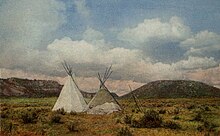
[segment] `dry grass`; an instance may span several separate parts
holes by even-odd
[[[191,135],[198,136],[202,136],[208,133],[212,135],[219,133],[220,129],[220,98],[188,99],[155,99],[139,100],[139,104],[141,105],[143,111],[149,110],[153,110],[157,111],[162,119],[163,123],[171,121],[180,125],[182,129],[173,129],[163,126],[156,128],[135,128],[123,121],[127,114],[133,119],[141,118],[144,114],[142,112],[138,112],[135,108],[135,103],[131,100],[119,100],[119,102],[123,107],[124,111],[119,112],[108,115],[89,115],[84,113],[64,114],[57,112],[50,112],[57,98],[13,98],[11,99],[1,99],[0,103],[1,123],[1,130],[0,135],[18,135],[22,136],[27,135],[33,135],[37,136],[44,135],[54,136],[65,135],[77,135],[81,136],[88,135],[102,135],[107,136],[114,135],[118,135],[119,130],[123,128],[129,128],[133,135],[137,136],[141,135],[158,136],[156,135],[165,136],[186,136]],[[25,124],[21,118],[21,114],[26,111],[30,110],[38,115],[34,122]],[[59,123],[51,123],[51,115],[61,116]],[[194,120],[197,115],[200,114],[199,120]]]

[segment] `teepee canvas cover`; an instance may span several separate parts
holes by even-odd
[[[57,100],[52,110],[53,111],[57,111],[55,110],[61,109],[63,108],[65,112],[80,112],[84,111],[84,110],[87,106],[87,105],[79,89],[74,80],[72,71],[70,67],[65,63],[64,67],[67,73],[68,73],[68,77],[66,82],[65,83]]]
[[[100,89],[89,103],[89,105],[88,103],[89,108],[97,107],[95,106],[101,105],[107,102],[107,103],[111,103],[118,104],[117,102],[110,92],[106,89]]]
[[[99,90],[92,100],[90,102],[88,105],[87,109],[87,113],[92,114],[108,114],[112,113],[116,111],[120,111],[121,109],[118,103],[114,97],[112,95],[107,89],[102,89],[100,90]]]
[[[110,71],[111,67],[109,67],[106,71],[103,78],[102,79],[99,73],[98,74],[98,78],[100,82],[100,89],[89,103],[87,109],[87,113],[94,114],[108,114],[116,111],[120,111],[121,109],[118,102],[116,100],[113,95],[112,95],[104,84],[110,75],[111,75],[112,71]]]

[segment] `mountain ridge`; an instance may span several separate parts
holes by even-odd
[[[159,81],[154,81],[146,84],[125,95],[121,96],[121,98],[129,98],[133,96],[131,95],[135,95],[138,98],[191,98],[210,97],[220,97],[220,89],[204,83],[196,81],[188,80],[157,80]]]

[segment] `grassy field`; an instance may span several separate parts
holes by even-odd
[[[220,135],[220,98],[189,99],[155,99],[139,100],[140,110],[137,107],[133,100],[119,100],[119,102],[123,108],[123,111],[107,115],[90,115],[83,113],[66,113],[61,110],[56,112],[50,112],[57,98],[1,98],[0,104],[1,122],[1,130],[0,135],[18,135],[22,136],[27,135],[47,135],[51,136],[70,135],[88,136],[97,135],[101,135],[108,136],[112,135],[127,136],[131,135],[142,136],[150,135],[151,136],[175,136],[177,135],[182,136],[196,135],[194,136],[213,135]]]

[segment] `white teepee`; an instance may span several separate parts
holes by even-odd
[[[63,66],[66,71],[68,75],[67,81],[65,83],[57,100],[52,110],[53,111],[59,110],[60,109],[64,109],[65,112],[80,112],[84,111],[84,110],[87,106],[87,105],[76,83],[75,82],[73,75],[74,75],[72,71],[71,67],[68,66],[65,61],[65,64],[64,62]]]

